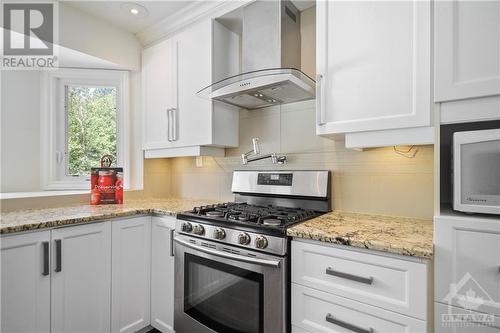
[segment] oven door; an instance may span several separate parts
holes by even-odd
[[[176,235],[175,240],[175,306],[174,329],[180,333],[210,332],[253,333],[265,333],[286,332],[286,259],[254,253],[248,256],[249,252],[233,247],[181,235]]]

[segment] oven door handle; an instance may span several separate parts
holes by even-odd
[[[244,262],[279,268],[280,266],[280,261],[276,260],[269,260],[249,257],[241,255],[233,254],[207,248],[193,244],[187,241],[181,239],[177,237],[174,237],[175,242],[198,251],[213,255],[224,258],[231,259]]]

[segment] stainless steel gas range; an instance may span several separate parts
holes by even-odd
[[[175,311],[174,325],[176,332],[183,333],[209,332],[254,333],[273,333],[289,331],[290,293],[289,240],[286,235],[287,228],[295,224],[317,216],[330,210],[330,175],[328,171],[234,171],[231,191],[235,194],[235,202],[193,208],[193,210],[177,215],[175,243]]]

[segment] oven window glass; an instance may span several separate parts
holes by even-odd
[[[227,332],[236,333],[263,333],[263,275],[261,274],[186,253],[185,257],[184,292],[184,312],[194,319],[217,332],[223,333]]]

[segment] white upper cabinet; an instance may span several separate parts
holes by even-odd
[[[431,2],[427,1],[368,2],[354,1],[318,1],[317,6],[317,124],[316,129],[318,135],[330,136],[335,134],[390,130],[406,128],[427,127],[431,124]],[[389,145],[398,144],[396,134],[394,143],[389,141]]]
[[[435,101],[440,103],[440,123],[451,123],[492,120],[500,119],[500,1],[452,1],[436,1],[435,10]]]
[[[143,135],[144,143],[144,149],[164,148],[170,146],[168,129],[169,120],[167,111],[176,104],[174,91],[176,87],[174,83],[174,62],[175,58],[173,40],[166,40],[143,51],[142,60],[143,64],[142,71],[143,106],[145,111]]]
[[[436,62],[435,101],[447,101],[496,95],[500,95],[500,1],[457,1],[437,1],[435,8],[435,48]]]
[[[228,39],[223,34],[232,34],[228,29],[224,29],[217,21],[205,20],[184,30],[172,37],[143,51],[143,84],[144,110],[143,147],[146,151],[146,157],[192,156],[206,153],[218,155],[223,154],[223,147],[234,147],[238,145],[238,112],[230,107],[196,96],[197,92],[212,83],[219,68],[211,62],[221,50],[213,47],[220,40]],[[226,43],[224,51],[238,58],[238,43]],[[235,65],[229,74],[235,74],[240,68]],[[205,151],[201,147],[208,147]]]
[[[9,333],[18,332],[28,332],[37,333],[50,331],[50,258],[49,254],[50,248],[50,231],[39,232],[17,235],[9,235],[1,238],[1,322],[1,332]]]

